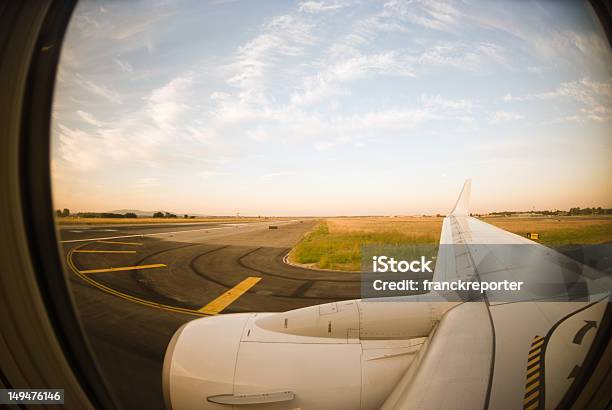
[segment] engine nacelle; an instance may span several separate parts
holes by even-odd
[[[410,303],[345,301],[315,306],[282,313],[230,314],[194,320],[182,326],[174,335],[166,352],[163,374],[164,395],[167,407],[174,409],[226,409],[248,405],[247,409],[325,409],[379,408],[408,367],[448,304],[418,302]]]

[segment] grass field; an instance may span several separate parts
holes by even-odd
[[[351,271],[359,271],[361,262],[361,246],[378,244],[393,245],[420,244],[437,244],[442,223],[442,218],[414,217],[396,218],[372,217],[370,218],[329,218],[317,225],[292,251],[289,256],[290,261],[323,269]]]
[[[265,218],[247,217],[234,218],[221,217],[217,218],[213,217],[201,218],[151,218],[147,217],[137,218],[90,218],[68,217],[60,217],[55,219],[57,225],[90,225],[113,224],[149,224],[154,223],[158,224],[173,223],[203,223],[201,222],[218,223],[222,222],[227,223],[236,223],[257,222],[269,220]],[[274,220],[282,219],[284,218],[274,218]]]
[[[612,217],[570,216],[572,217],[527,217],[505,218],[501,217],[483,218],[482,220],[493,225],[522,236],[532,232],[541,234],[539,242],[548,246],[556,246],[570,244],[592,244],[603,243],[612,241]]]
[[[401,217],[397,218],[375,217],[361,217],[359,218],[329,218],[317,225],[291,252],[289,257],[292,262],[323,269],[354,271],[360,270],[361,256],[361,246],[374,244],[389,245],[418,244],[438,244],[443,218],[433,217]],[[612,241],[612,217],[569,217],[541,218],[537,217],[513,218],[482,218],[486,222],[522,236],[534,232],[540,234],[540,243],[552,247],[569,244],[594,244]]]

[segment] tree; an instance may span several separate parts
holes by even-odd
[[[153,218],[162,218],[164,217],[164,213],[160,211],[153,213]]]
[[[125,218],[137,218],[137,214],[130,212],[126,213],[124,215]]]
[[[184,219],[188,219],[189,217],[189,215],[188,214],[184,214]]]
[[[55,212],[57,217],[61,217],[62,215],[62,211],[59,209],[58,208]]]
[[[65,208],[64,208],[62,212],[62,217],[67,217],[71,214],[70,213],[69,209]]]

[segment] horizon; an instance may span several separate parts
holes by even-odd
[[[70,216],[76,216],[83,213],[95,213],[99,214],[106,213],[122,214],[129,213],[135,213],[140,217],[148,217],[150,216],[142,216],[159,212],[175,214],[178,219],[184,219],[184,215],[197,218],[225,217],[238,218],[258,218],[289,217],[319,218],[320,217],[430,217],[447,216],[450,211],[443,213],[430,214],[426,213],[404,214],[365,214],[361,215],[355,214],[339,214],[317,215],[275,215],[271,214],[263,215],[258,215],[242,214],[238,215],[229,213],[223,214],[206,214],[197,212],[191,213],[160,209],[153,211],[146,211],[138,209],[123,208],[109,211],[94,211],[84,210],[70,211]],[[483,212],[481,213],[471,212],[470,215],[488,215],[509,213],[514,214],[520,214],[550,212],[569,212],[571,208],[576,208],[575,206],[568,209],[545,209],[523,210],[502,210]],[[600,208],[604,210],[612,209],[612,207],[609,208],[600,206],[590,206],[586,207],[576,207],[582,209],[596,209]],[[63,209],[57,208],[58,212]]]
[[[150,209],[149,203],[182,214],[232,215],[236,214],[288,216],[445,214],[451,209],[465,177],[473,181],[473,213],[498,212],[508,209],[568,209],[575,206],[612,208],[612,53],[602,30],[585,2],[488,2],[463,3],[324,1],[202,2],[187,0],[173,3],[162,1],[121,3],[79,2],[69,26],[61,54],[53,106],[51,154],[54,207],[102,212],[121,208]]]

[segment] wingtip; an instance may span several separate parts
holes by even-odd
[[[450,214],[457,216],[468,216],[470,213],[469,206],[471,186],[471,179],[469,178],[465,180],[465,181],[460,194],[454,207]]]

